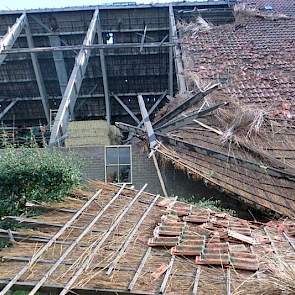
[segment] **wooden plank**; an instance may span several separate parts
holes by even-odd
[[[270,242],[271,246],[272,249],[275,254],[279,255],[278,251],[273,241],[269,232],[265,226],[263,229],[267,236]]]
[[[140,53],[144,52],[143,51],[143,46],[145,41],[147,30],[147,26],[145,26],[143,35],[142,36],[141,40]]]
[[[103,190],[99,190],[80,208],[77,212],[51,239],[33,256],[29,264],[23,267],[15,276],[4,288],[0,293],[0,295],[3,295],[7,293],[11,288],[31,267],[41,256],[43,254],[48,250],[50,246],[54,244],[57,239],[64,233],[66,229],[70,227],[83,212],[83,211],[87,209],[95,199],[99,196],[102,191]]]
[[[174,254],[171,258],[169,265],[169,268],[167,270],[162,283],[160,289],[159,293],[161,294],[165,294],[168,282],[171,272],[175,259],[175,258]]]
[[[244,235],[232,230],[228,230],[228,236],[231,237],[232,237],[240,241],[247,243],[251,245],[255,245],[258,244],[254,238]]]
[[[199,282],[201,271],[201,266],[198,266],[195,277],[193,288],[192,295],[197,295]]]
[[[230,268],[227,268],[226,273],[226,293],[227,295],[231,295],[231,275]]]
[[[3,120],[4,116],[12,109],[19,100],[20,99],[16,99],[12,101],[11,101],[9,105],[0,113],[0,120]]]
[[[142,259],[138,268],[135,273],[135,274],[132,279],[128,286],[128,290],[131,291],[136,283],[147,260],[151,252],[152,248],[153,247],[148,247],[148,248],[145,254]]]

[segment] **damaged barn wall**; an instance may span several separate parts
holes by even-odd
[[[223,207],[228,207],[232,209],[243,211],[247,207],[241,209],[242,203],[230,197],[216,189],[205,185],[202,181],[195,180],[182,171],[176,169],[173,165],[165,163],[164,165],[160,160],[159,164],[163,179],[169,196],[190,197],[195,195],[196,199],[209,198],[215,200],[220,200]],[[156,170],[152,160],[147,157],[147,153],[140,148],[139,146],[134,144],[132,147],[132,171],[133,185],[139,190],[146,182],[148,185],[146,191],[156,194],[163,194]],[[86,179],[94,179],[105,180],[105,172],[104,167],[105,163],[104,156],[104,146],[93,146],[91,147],[77,147],[69,149],[62,148],[62,150],[76,154],[83,162],[83,174]]]
[[[221,206],[225,208],[229,208],[239,212],[239,216],[247,218],[247,207],[244,203],[240,202],[213,188],[208,187],[201,181],[192,179],[192,178],[182,171],[176,169],[172,164],[159,162],[159,164],[163,179],[169,196],[189,197],[194,196],[196,200],[204,198],[221,201]],[[145,191],[163,195],[161,187],[153,161],[147,157],[147,153],[141,149],[138,145],[132,145],[132,177],[134,188],[140,189],[146,182],[148,185]],[[66,148],[58,148],[65,153],[70,153],[76,156],[80,159],[82,166],[82,174],[85,179],[100,180],[105,181],[105,147],[101,145],[99,146],[76,147]],[[0,149],[0,156],[5,151]]]
[[[249,218],[248,206],[243,202],[237,200],[218,190],[206,185],[200,180],[193,179],[181,170],[177,170],[172,164],[159,162],[160,169],[169,196],[189,197],[194,196],[196,201],[204,198],[212,200],[219,200],[222,207],[232,209],[238,212],[239,216],[245,218]],[[163,195],[161,187],[153,161],[147,157],[146,151],[143,151],[140,146],[133,144],[132,147],[132,172],[133,184],[138,190],[146,183],[148,184],[146,191],[156,194],[160,194]],[[105,163],[104,156],[104,146],[93,146],[91,147],[77,147],[69,149],[65,148],[61,148],[66,152],[72,152],[82,159],[84,168],[83,169],[83,174],[86,179],[96,179],[105,181],[105,171],[104,167]]]

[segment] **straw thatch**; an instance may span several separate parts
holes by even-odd
[[[117,262],[116,266],[110,276],[106,273],[109,267],[126,241],[135,225],[156,196],[145,192],[134,204],[112,233],[105,241],[97,254],[88,262],[87,267],[74,284],[75,292],[94,292],[100,289],[127,292],[128,287],[138,268],[148,248],[148,241],[155,233],[154,228],[165,221],[162,217],[176,210],[186,211],[185,216],[205,216],[210,219],[206,222],[196,224],[187,222],[191,231],[202,228],[214,233],[213,238],[227,239],[231,250],[255,255],[259,263],[259,268],[257,272],[240,269],[229,265],[230,269],[217,265],[197,265],[193,256],[176,256],[165,285],[164,291],[168,294],[191,294],[196,282],[196,271],[200,268],[200,274],[198,282],[198,294],[207,294],[218,295],[227,292],[234,294],[251,294],[252,290],[262,290],[263,283],[268,284],[268,294],[288,294],[294,284],[290,279],[294,271],[284,267],[295,262],[295,251],[282,232],[282,226],[292,226],[293,222],[281,221],[265,224],[238,219],[225,213],[221,214],[208,209],[195,208],[185,203],[172,201],[168,199],[160,198],[146,217]],[[36,242],[33,238],[40,237],[48,240],[57,232],[59,224],[63,224],[99,189],[103,190],[101,195],[77,221],[74,225],[65,232],[30,268],[21,280],[33,287],[38,282],[69,246],[83,231],[86,226],[104,207],[119,189],[118,186],[106,184],[101,182],[90,182],[88,188],[76,190],[70,198],[61,203],[48,205],[42,203],[44,213],[32,219],[37,223],[28,225],[24,216],[22,223],[36,230],[19,229],[12,232],[16,241],[13,247],[1,250],[2,261],[0,265],[0,281],[1,287],[17,273],[46,242],[46,240]],[[93,251],[92,243],[101,239],[116,220],[116,218],[138,192],[131,189],[125,189],[120,197],[101,217],[92,230],[70,253],[44,284],[54,292],[57,286],[63,287],[70,278],[80,269],[82,264],[92,255]],[[131,292],[154,294],[158,294],[168,270],[172,259],[170,247],[161,246],[152,249]],[[226,235],[227,231],[234,228],[251,235],[247,238],[256,242],[253,246],[238,240],[233,240]],[[283,262],[282,266],[277,267],[278,260]],[[1,231],[0,235],[3,240],[6,235]],[[274,279],[281,275],[280,282]],[[279,286],[280,293],[275,293]],[[250,267],[245,263],[243,267]]]

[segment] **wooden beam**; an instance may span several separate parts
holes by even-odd
[[[14,100],[12,101],[11,101],[9,105],[0,113],[0,120],[3,120],[4,116],[12,109],[19,100]]]
[[[152,106],[148,112],[149,117],[155,110],[162,101],[166,96],[167,95],[167,91],[165,91],[156,101],[153,106]],[[144,123],[144,121],[143,118],[137,126],[139,129]]]
[[[142,34],[141,41],[140,52],[141,54],[143,50],[143,46],[145,41],[147,30],[147,26],[145,26],[143,36]]]
[[[149,117],[148,113],[146,109],[144,101],[142,95],[138,95],[138,102],[139,104],[142,117],[143,122],[144,120],[144,125],[148,136],[149,146],[150,144],[150,149],[153,150],[157,145],[156,137],[151,123]]]
[[[169,265],[169,266],[166,272],[162,283],[160,289],[159,294],[165,294],[168,282],[172,269],[175,259],[175,257],[176,256],[172,255]]]
[[[197,269],[195,277],[193,286],[192,295],[197,295],[198,291],[199,282],[200,278],[201,270],[201,266],[198,266]]]
[[[172,47],[175,45],[168,42],[160,43],[162,42],[148,42],[150,43],[145,43],[142,45],[141,43],[125,43],[105,44],[101,44],[79,45],[58,46],[54,47],[46,47],[24,48],[14,48],[7,50],[3,49],[2,53],[5,54],[36,53],[40,53],[58,51],[64,51],[83,50],[83,51],[91,49],[103,49],[107,50],[110,49],[133,48],[139,48],[143,46],[143,48],[157,48],[161,46],[162,47]]]
[[[100,60],[101,70],[102,72],[103,84],[105,100],[105,107],[106,113],[105,111],[106,120],[110,125],[111,121],[111,109],[109,95],[109,91],[107,73],[104,53],[104,49],[102,47],[100,50],[99,48]],[[98,13],[97,31],[98,39],[98,43],[101,45],[103,45],[103,40],[101,26],[101,22],[99,14]]]
[[[284,232],[283,233],[283,234],[286,239],[290,245],[293,249],[295,252],[295,246],[294,241],[292,241],[290,237]]]
[[[0,66],[4,61],[7,55],[3,52],[9,50],[13,47],[13,46],[15,42],[26,25],[27,19],[26,13],[23,13],[20,17],[16,19],[16,21],[13,26],[8,28],[8,32],[1,38],[0,45]]]
[[[183,127],[194,122],[194,120],[198,118],[206,115],[209,114],[220,107],[227,105],[227,102],[223,102],[225,103],[220,103],[216,105],[201,111],[197,111],[184,115],[183,113],[182,117],[172,120],[157,128],[155,128],[155,131],[167,132],[171,132],[172,131]]]
[[[70,227],[77,219],[91,204],[100,194],[103,190],[99,190],[76,212],[69,221],[68,220],[65,224],[44,246],[40,248],[37,252],[32,258],[29,264],[28,264],[21,269],[8,284],[4,287],[0,293],[0,295],[3,295],[7,293],[16,282],[20,279],[43,254],[48,250],[50,246],[54,244],[59,237],[64,233],[66,229]]]
[[[174,76],[173,78],[174,60],[173,51],[175,50],[171,47],[169,47],[169,65],[168,82],[168,92],[171,97],[173,97],[174,93],[173,84]],[[169,42],[172,43],[173,43],[173,35],[171,23],[171,19],[170,18],[169,35]]]
[[[75,61],[75,64],[73,69],[60,105],[56,117],[52,130],[50,138],[49,144],[54,144],[58,138],[62,136],[66,133],[67,127],[71,117],[74,117],[74,109],[76,101],[78,97],[80,88],[82,83],[90,55],[90,50],[86,49],[81,49]],[[93,44],[96,32],[96,28],[98,17],[98,9],[96,9],[94,13],[82,46],[88,46]]]
[[[13,101],[13,100],[26,101],[37,101],[41,100],[41,97],[18,97],[14,98],[0,98],[0,103],[8,100]],[[78,98],[81,99],[88,99],[94,98],[92,99],[103,98],[104,96],[104,94],[100,93],[96,93],[96,94],[79,95]],[[163,92],[144,92],[140,94],[144,96],[154,96],[163,95]],[[135,96],[135,98],[138,94],[139,93],[130,92],[128,93],[117,93],[117,96],[122,97],[120,96],[126,97]],[[53,96],[48,98],[52,100],[62,99],[62,96]]]
[[[172,110],[167,113],[156,121],[153,125],[154,128],[157,128],[161,126],[170,121],[187,109],[203,99],[204,97],[213,91],[218,88],[218,84],[215,84],[205,91],[203,92],[201,91],[195,94],[187,99],[179,105],[177,106]]]
[[[232,294],[231,291],[231,272],[230,268],[227,268],[226,273],[226,293],[227,295],[231,295]]]
[[[148,138],[150,148],[152,157],[153,157],[153,160],[157,173],[161,186],[163,193],[165,197],[168,197],[167,191],[160,171],[157,160],[154,154],[154,149],[156,148],[157,144],[157,140],[151,123],[149,117],[148,113],[146,109],[144,101],[142,95],[138,95],[138,101],[143,121],[144,121],[145,128]]]
[[[116,94],[112,93],[112,95],[116,100],[124,109],[131,117],[137,124],[140,124],[140,122],[136,116],[129,108]]]
[[[153,106],[152,106],[148,112],[149,117],[155,110],[162,101],[166,96],[167,95],[167,91],[165,91],[156,101]],[[134,132],[130,132],[127,139],[126,138],[125,142],[129,142],[133,137],[134,136]],[[137,126],[137,128],[140,128],[144,123],[144,121],[143,118]]]
[[[167,197],[168,197],[168,195],[164,181],[159,167],[157,159],[154,152],[153,154],[152,152],[152,156],[155,168],[156,168],[157,173],[160,183],[163,193],[164,196]]]

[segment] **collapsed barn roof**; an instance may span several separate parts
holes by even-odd
[[[165,198],[144,192],[146,185],[139,191],[101,182],[92,182],[86,187],[77,190],[62,202],[53,204],[26,204],[31,208],[36,208],[43,214],[32,218],[8,216],[26,227],[14,231],[0,230],[1,239],[8,239],[13,243],[13,247],[1,249],[0,284],[3,288],[0,294],[5,294],[11,289],[23,289],[30,290],[30,294],[35,294],[38,290],[62,294],[73,292],[77,294],[227,294],[256,294],[261,288],[265,291],[267,287],[275,288],[269,282],[265,285],[265,280],[274,276],[278,267],[284,290],[291,290],[284,280],[282,269],[283,265],[287,265],[291,271],[295,260],[294,223],[289,220],[277,222],[273,221],[266,224],[243,220],[224,213],[196,207],[170,198]]]
[[[294,39],[295,33],[295,16],[294,9],[288,9],[291,1],[257,1],[255,6],[252,2],[248,5],[246,0],[234,7],[235,23],[214,26],[199,16],[190,17],[188,22],[180,18],[178,25],[184,70],[181,75],[185,77],[186,91],[177,95],[156,116],[153,126],[159,145],[156,150],[163,157],[171,161],[177,167],[221,189],[240,197],[246,201],[277,212],[294,217],[295,213],[294,193],[295,189],[295,159],[294,104],[295,77],[294,73],[295,63]]]

